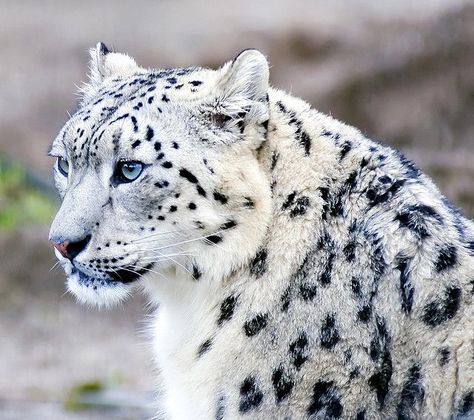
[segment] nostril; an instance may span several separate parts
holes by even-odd
[[[60,252],[62,256],[71,260],[72,260],[80,253],[86,248],[91,239],[91,235],[86,235],[82,240],[71,242],[73,241],[66,240],[62,242],[58,242],[52,241],[56,249]]]
[[[69,242],[66,246],[66,257],[72,260],[73,259],[86,248],[89,243],[91,239],[91,235],[88,235],[79,241],[73,242]]]

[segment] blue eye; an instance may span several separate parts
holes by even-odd
[[[141,174],[144,168],[144,164],[140,162],[134,161],[122,161],[117,164],[113,177],[115,184],[132,182],[138,178]]]
[[[57,166],[59,171],[63,176],[67,177],[69,172],[69,164],[67,160],[61,157],[58,157],[57,162]]]

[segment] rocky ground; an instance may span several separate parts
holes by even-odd
[[[269,0],[256,2],[249,0],[234,3],[184,0],[179,2],[140,0],[132,2],[111,0],[71,2],[23,0],[0,0],[0,154],[23,164],[29,169],[33,184],[46,190],[51,186],[49,174],[51,164],[44,152],[76,103],[75,91],[87,70],[87,49],[100,40],[119,50],[127,51],[145,66],[166,67],[196,64],[218,66],[246,47],[257,47],[264,51],[271,61],[272,83],[305,98],[319,109],[360,128],[369,135],[400,148],[425,171],[434,177],[442,190],[470,216],[474,214],[474,2],[461,0],[430,0],[387,2],[372,0],[335,0],[330,2]],[[49,271],[55,260],[46,240],[48,227],[32,225],[5,230],[0,226],[0,419],[36,418],[41,419],[144,418],[150,416],[149,403],[154,377],[145,329],[147,316],[142,299],[138,295],[122,308],[101,312],[78,306],[64,293],[63,276],[59,270]],[[100,391],[85,396],[80,392],[88,388]]]

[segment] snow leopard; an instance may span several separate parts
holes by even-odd
[[[49,238],[66,273],[68,289],[83,303],[110,307],[140,288],[157,307],[153,322],[153,350],[164,386],[162,417],[172,419],[445,419],[474,417],[474,224],[443,196],[428,176],[398,151],[366,137],[362,132],[312,108],[309,104],[269,85],[269,63],[259,50],[247,49],[218,69],[197,67],[158,69],[143,69],[128,55],[112,51],[100,42],[91,52],[89,81],[83,85],[79,107],[56,137],[48,153],[55,158],[55,183],[63,202],[51,226]]]

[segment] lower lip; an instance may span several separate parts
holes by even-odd
[[[136,270],[136,274],[124,269],[115,271],[112,276],[108,273],[109,277],[101,280],[112,283],[116,283],[129,284],[134,282],[138,280],[141,276],[147,272],[153,267],[153,262],[140,270]],[[93,280],[94,278],[79,270],[73,265],[67,268],[71,271],[66,274],[71,275],[77,274],[80,279],[87,280]]]

